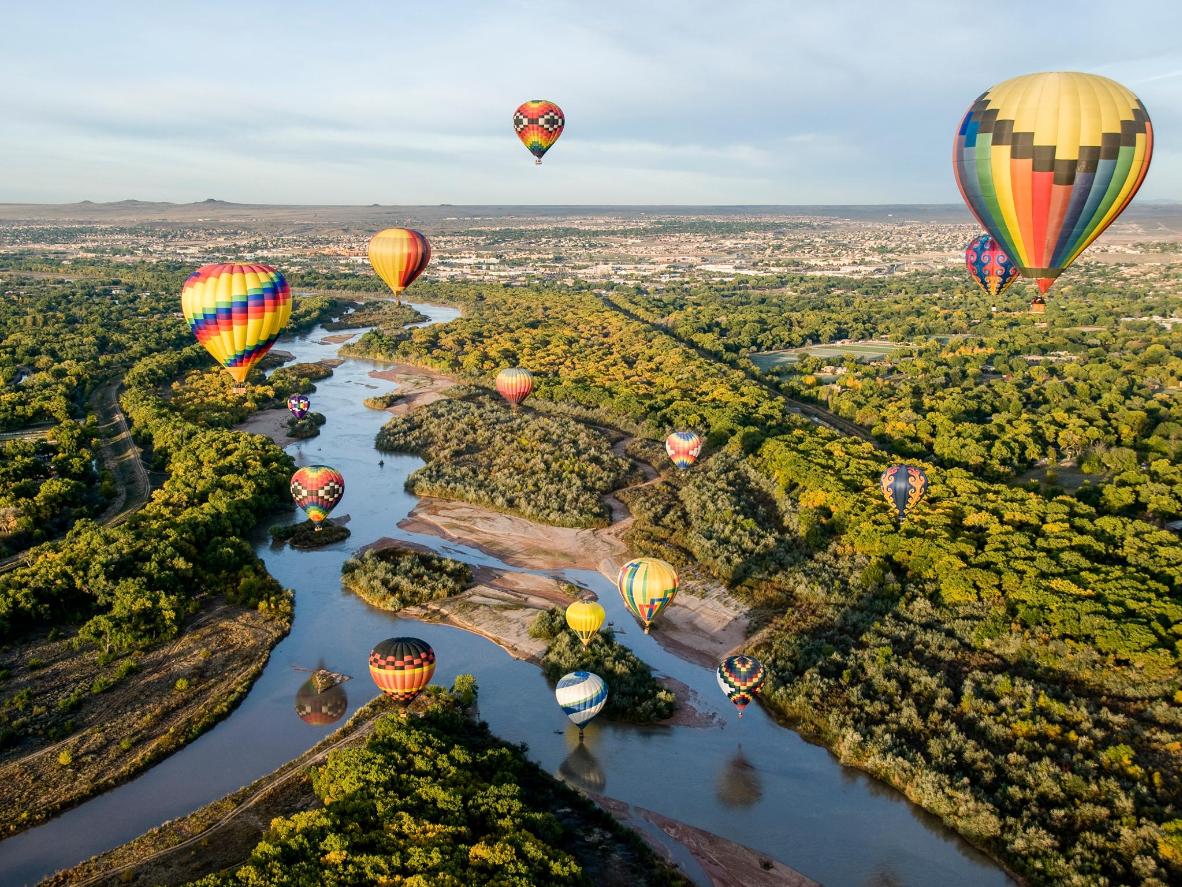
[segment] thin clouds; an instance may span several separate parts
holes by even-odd
[[[944,202],[958,199],[947,164],[952,130],[971,99],[997,80],[1039,69],[1083,69],[1111,75],[1139,91],[1156,123],[1159,150],[1144,193],[1150,197],[1182,197],[1180,156],[1166,148],[1182,123],[1182,55],[1172,42],[1182,20],[1174,0],[1148,2],[1135,18],[1113,14],[1108,0],[1072,3],[1070,10],[999,0],[984,17],[975,3],[843,2],[806,9],[770,0],[721,5],[692,0],[645,3],[516,2],[489,4],[460,0],[443,7],[369,3],[252,5],[212,2],[199,6],[127,3],[106,9],[82,3],[52,19],[31,4],[8,12],[0,43],[0,117],[7,122],[0,146],[0,200],[201,199],[210,195],[249,202],[688,203]],[[513,137],[508,120],[518,101],[551,97],[568,111],[568,129],[540,172]]]

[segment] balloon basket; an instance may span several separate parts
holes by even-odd
[[[535,165],[542,165],[542,159],[538,157],[535,161]]]

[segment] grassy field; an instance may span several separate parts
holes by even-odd
[[[800,348],[756,353],[749,356],[753,363],[762,371],[778,366],[796,362],[804,355],[841,361],[848,357],[853,357],[861,361],[867,361],[879,359],[895,352],[905,346],[899,344],[877,340],[866,340],[857,342],[805,346]]]

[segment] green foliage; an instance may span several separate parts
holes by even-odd
[[[300,439],[308,439],[319,435],[321,426],[325,424],[326,418],[323,414],[316,412],[310,412],[301,419],[290,418],[287,424],[289,437]]]
[[[521,748],[502,743],[463,715],[458,701],[439,690],[421,696],[422,714],[400,710],[381,717],[363,745],[336,750],[312,777],[312,786],[324,806],[276,819],[243,866],[228,874],[211,875],[198,883],[206,887],[241,885],[398,883],[408,885],[503,885],[517,887],[606,883],[599,873],[611,871],[613,884],[687,883],[606,815],[528,762]]]
[[[342,583],[350,590],[372,605],[393,611],[458,594],[472,583],[471,567],[467,564],[425,552],[391,546],[376,550],[371,549],[345,561],[342,566]]]
[[[608,440],[599,432],[565,417],[540,415],[525,410],[514,412],[482,394],[468,399],[444,399],[424,406],[407,415],[395,417],[380,430],[376,444],[379,450],[413,452],[428,460],[427,464],[409,476],[406,487],[418,495],[457,499],[556,525],[576,527],[606,526],[610,513],[601,496],[625,482],[630,463],[612,454]]]
[[[591,642],[585,647],[574,632],[567,629],[563,609],[553,608],[539,614],[528,631],[532,637],[547,639],[550,643],[541,663],[544,673],[553,685],[565,674],[578,670],[590,671],[602,677],[609,684],[609,696],[602,714],[608,718],[636,723],[650,723],[666,719],[672,715],[676,702],[674,694],[660,685],[654,677],[650,668],[629,649],[615,640],[614,633],[606,627],[592,637]]]
[[[347,330],[365,327],[375,327],[388,332],[400,329],[411,324],[424,322],[430,319],[410,305],[386,299],[368,301],[358,304],[354,310],[344,315],[338,320],[324,323],[324,329],[332,331]]]
[[[309,519],[295,524],[274,526],[269,530],[273,541],[290,543],[293,548],[308,549],[318,548],[348,539],[351,533],[347,527],[328,520],[318,523]]]

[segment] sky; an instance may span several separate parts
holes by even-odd
[[[356,2],[59,2],[6,2],[0,15],[0,202],[147,200],[309,204],[811,204],[960,202],[950,165],[953,134],[968,104],[989,86],[1010,77],[1042,70],[1080,70],[1112,77],[1139,94],[1154,121],[1154,162],[1138,200],[1182,200],[1182,4],[1178,0],[862,2],[858,0],[630,0],[548,0],[463,0]],[[540,169],[514,135],[510,118],[518,103],[547,97],[565,109],[567,129]]]

